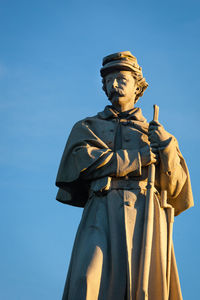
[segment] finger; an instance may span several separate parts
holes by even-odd
[[[149,126],[153,125],[160,126],[162,125],[158,122],[153,120],[149,123]]]
[[[147,139],[151,142],[149,143],[154,143],[156,141],[154,141],[152,136],[151,136]]]
[[[150,135],[148,138],[148,139],[150,142],[152,144],[157,142],[157,137],[153,135]]]
[[[149,127],[153,127],[151,126],[155,127],[159,127],[161,125],[158,123],[154,122],[150,122],[149,125]]]
[[[156,142],[156,140],[158,136],[159,134],[158,135],[157,131],[153,131],[149,133],[148,138],[153,139],[155,140],[155,144]]]
[[[154,163],[158,163],[159,161],[159,156],[158,155],[154,155],[154,157],[152,157],[151,161]]]
[[[156,158],[156,154],[154,154],[151,150],[151,159],[152,159]]]
[[[151,161],[151,163],[155,163],[154,164],[157,162],[156,158],[153,158]]]
[[[152,148],[151,146],[151,151],[155,154],[159,153],[159,149],[157,148]]]
[[[152,148],[158,148],[159,146],[159,144],[157,143],[151,143],[150,146]]]
[[[153,125],[149,127],[148,132],[158,130],[158,126]]]
[[[155,127],[156,128],[160,126],[154,123],[149,123],[149,128]]]
[[[150,131],[148,137],[151,137],[155,135],[156,134],[155,131],[151,131],[151,133]]]

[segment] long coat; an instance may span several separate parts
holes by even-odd
[[[56,180],[56,184],[59,188],[57,200],[67,204],[84,207],[82,218],[77,232],[63,296],[63,300],[143,300],[140,296],[140,283],[143,272],[140,267],[140,259],[144,249],[142,242],[144,223],[145,200],[148,168],[142,166],[140,152],[143,147],[149,145],[148,136],[148,125],[139,108],[135,108],[127,113],[118,113],[111,106],[107,106],[104,111],[93,117],[90,117],[76,123],[71,132],[64,151]],[[172,247],[169,294],[167,284],[167,258],[168,236],[169,227],[166,209],[162,208],[160,204],[160,189],[167,189],[168,197],[168,203],[173,206],[176,216],[193,205],[193,201],[189,176],[186,164],[180,152],[175,138],[172,135],[166,147],[160,149],[160,162],[156,167],[156,179],[153,212],[154,216],[153,233],[148,286],[148,300],[181,300],[182,298],[174,252]]]

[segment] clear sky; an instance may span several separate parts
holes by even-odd
[[[67,137],[74,123],[82,118],[93,115],[102,110],[108,102],[101,88],[101,80],[99,70],[104,56],[115,52],[129,50],[136,56],[148,83],[149,87],[138,103],[148,120],[152,120],[152,107],[155,102],[160,106],[160,122],[177,137],[180,147],[189,167],[194,195],[195,207],[185,212],[176,218],[174,233],[174,243],[184,300],[199,299],[200,244],[199,231],[200,226],[199,217],[200,211],[198,189],[199,164],[198,155],[200,147],[199,126],[199,76],[200,62],[199,58],[200,48],[200,2],[193,0],[144,1],[124,0],[79,1],[65,0],[0,0],[0,94],[1,130],[0,156],[1,172],[1,190],[0,229],[1,244],[0,300],[60,300],[62,293],[74,238],[83,210],[58,203],[55,199],[57,190],[54,184],[59,163]]]

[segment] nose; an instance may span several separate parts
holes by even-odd
[[[116,79],[114,79],[113,82],[112,87],[118,87],[118,83]]]

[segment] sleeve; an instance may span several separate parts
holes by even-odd
[[[183,187],[187,178],[187,175],[184,170],[181,164],[181,160],[179,154],[177,150],[177,142],[175,138],[171,137],[170,141],[166,147],[160,147],[159,152],[161,161],[160,170],[160,181],[161,189],[165,190],[166,189],[170,198],[176,198],[179,194]]]
[[[141,174],[141,162],[140,155],[138,151],[124,150],[119,150],[115,152],[113,152],[110,148],[108,153],[104,154],[97,160],[88,168],[84,170],[81,171],[81,174],[82,178],[87,179],[95,179],[107,176],[121,177],[125,176],[130,173],[132,173],[132,176],[140,176]]]
[[[175,215],[179,214],[193,205],[193,197],[192,193],[189,173],[184,159],[179,149],[177,140],[172,136],[169,143],[166,147],[161,147],[159,151],[161,160],[160,167],[160,190],[167,190],[168,197],[168,201],[175,209]]]
[[[105,142],[96,135],[92,129],[92,126],[87,124],[87,122],[82,121],[81,123],[77,123],[72,130],[67,143],[63,154],[58,172],[56,183],[57,187],[63,187],[65,183],[74,181],[80,177],[84,180],[88,180],[100,178],[106,176],[124,177],[131,172],[133,176],[141,176],[141,161],[139,152],[132,150],[123,150],[121,149],[115,152],[110,149]]]
[[[58,171],[56,180],[56,184],[59,188],[56,198],[59,201],[63,203],[75,206],[84,207],[89,195],[90,181],[95,185],[95,181],[106,181],[101,183],[96,187],[99,191],[99,188],[106,186],[111,177],[109,176],[124,176],[130,172],[134,175],[137,176],[141,174],[141,168],[140,155],[137,151],[119,150],[114,152],[108,147],[106,143],[95,134],[92,128],[94,128],[94,122],[97,122],[95,126],[100,126],[99,121],[95,119],[91,120],[89,125],[87,119],[86,119],[75,124],[71,132],[64,150]]]

